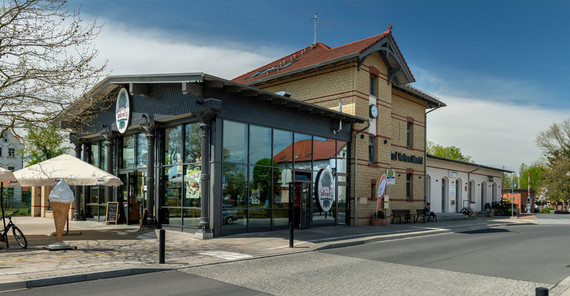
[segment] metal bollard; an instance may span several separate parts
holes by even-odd
[[[165,231],[164,229],[160,229],[159,232],[159,262],[160,264],[164,264],[165,262]]]
[[[547,288],[541,287],[537,287],[535,291],[536,291],[536,296],[548,296],[549,294],[549,290]]]

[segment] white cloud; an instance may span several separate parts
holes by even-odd
[[[108,67],[112,75],[135,74],[182,73],[203,72],[227,79],[231,79],[248,71],[271,61],[276,54],[276,50],[265,48],[256,48],[255,52],[249,51],[247,46],[220,40],[204,40],[191,35],[175,35],[168,32],[156,30],[134,30],[113,22],[104,21],[105,23],[103,30],[96,41],[96,45],[100,52],[98,61],[108,60]]]
[[[521,105],[447,96],[443,92],[440,96],[448,106],[435,111],[428,114],[428,140],[446,146],[455,146],[461,148],[463,153],[471,156],[476,163],[517,171],[521,163],[530,164],[542,158],[542,151],[535,145],[535,140],[538,133],[548,128],[552,123],[562,121],[568,118],[569,110],[549,110],[534,106]]]

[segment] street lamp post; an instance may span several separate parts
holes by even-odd
[[[512,182],[511,187],[511,197],[512,201],[511,206],[511,212],[513,218],[514,216],[514,187],[516,186],[516,182]]]

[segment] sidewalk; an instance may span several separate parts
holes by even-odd
[[[193,233],[174,231],[166,231],[166,264],[158,264],[158,231],[141,229],[134,225],[108,225],[93,221],[70,221],[70,233],[64,237],[64,241],[78,248],[74,250],[58,251],[49,251],[43,248],[56,240],[51,234],[55,231],[53,219],[45,218],[17,217],[14,222],[24,233],[28,241],[28,249],[21,249],[10,234],[8,238],[10,243],[10,249],[0,249],[0,292],[25,288],[105,278],[136,274],[168,269],[176,269],[200,265],[286,254],[358,244],[397,237],[417,236],[445,232],[513,223],[536,223],[533,215],[518,219],[500,217],[488,218],[476,218],[424,223],[395,224],[381,227],[353,227],[349,226],[329,227],[319,227],[303,230],[295,230],[294,248],[289,248],[289,230],[279,231],[241,234],[206,240],[196,239]]]

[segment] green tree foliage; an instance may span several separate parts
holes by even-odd
[[[551,164],[548,169],[544,173],[544,179],[542,185],[548,189],[547,197],[552,201],[562,201],[567,202],[570,198],[570,159],[566,158],[560,158],[556,160],[553,160]]]
[[[39,127],[28,125],[26,129],[27,133],[24,151],[23,150],[24,159],[29,166],[63,154],[72,147],[64,146],[64,135],[53,125],[49,125],[45,127]]]
[[[530,189],[534,190],[538,190],[540,187],[543,179],[543,175],[545,170],[545,166],[539,163],[537,163],[527,166],[523,163],[522,163],[519,170],[519,188],[528,189],[528,176],[530,172]]]
[[[432,155],[449,159],[457,160],[465,162],[473,162],[470,156],[465,155],[462,153],[460,148],[454,146],[450,146],[446,147],[434,143],[428,140],[427,145],[427,153]]]

